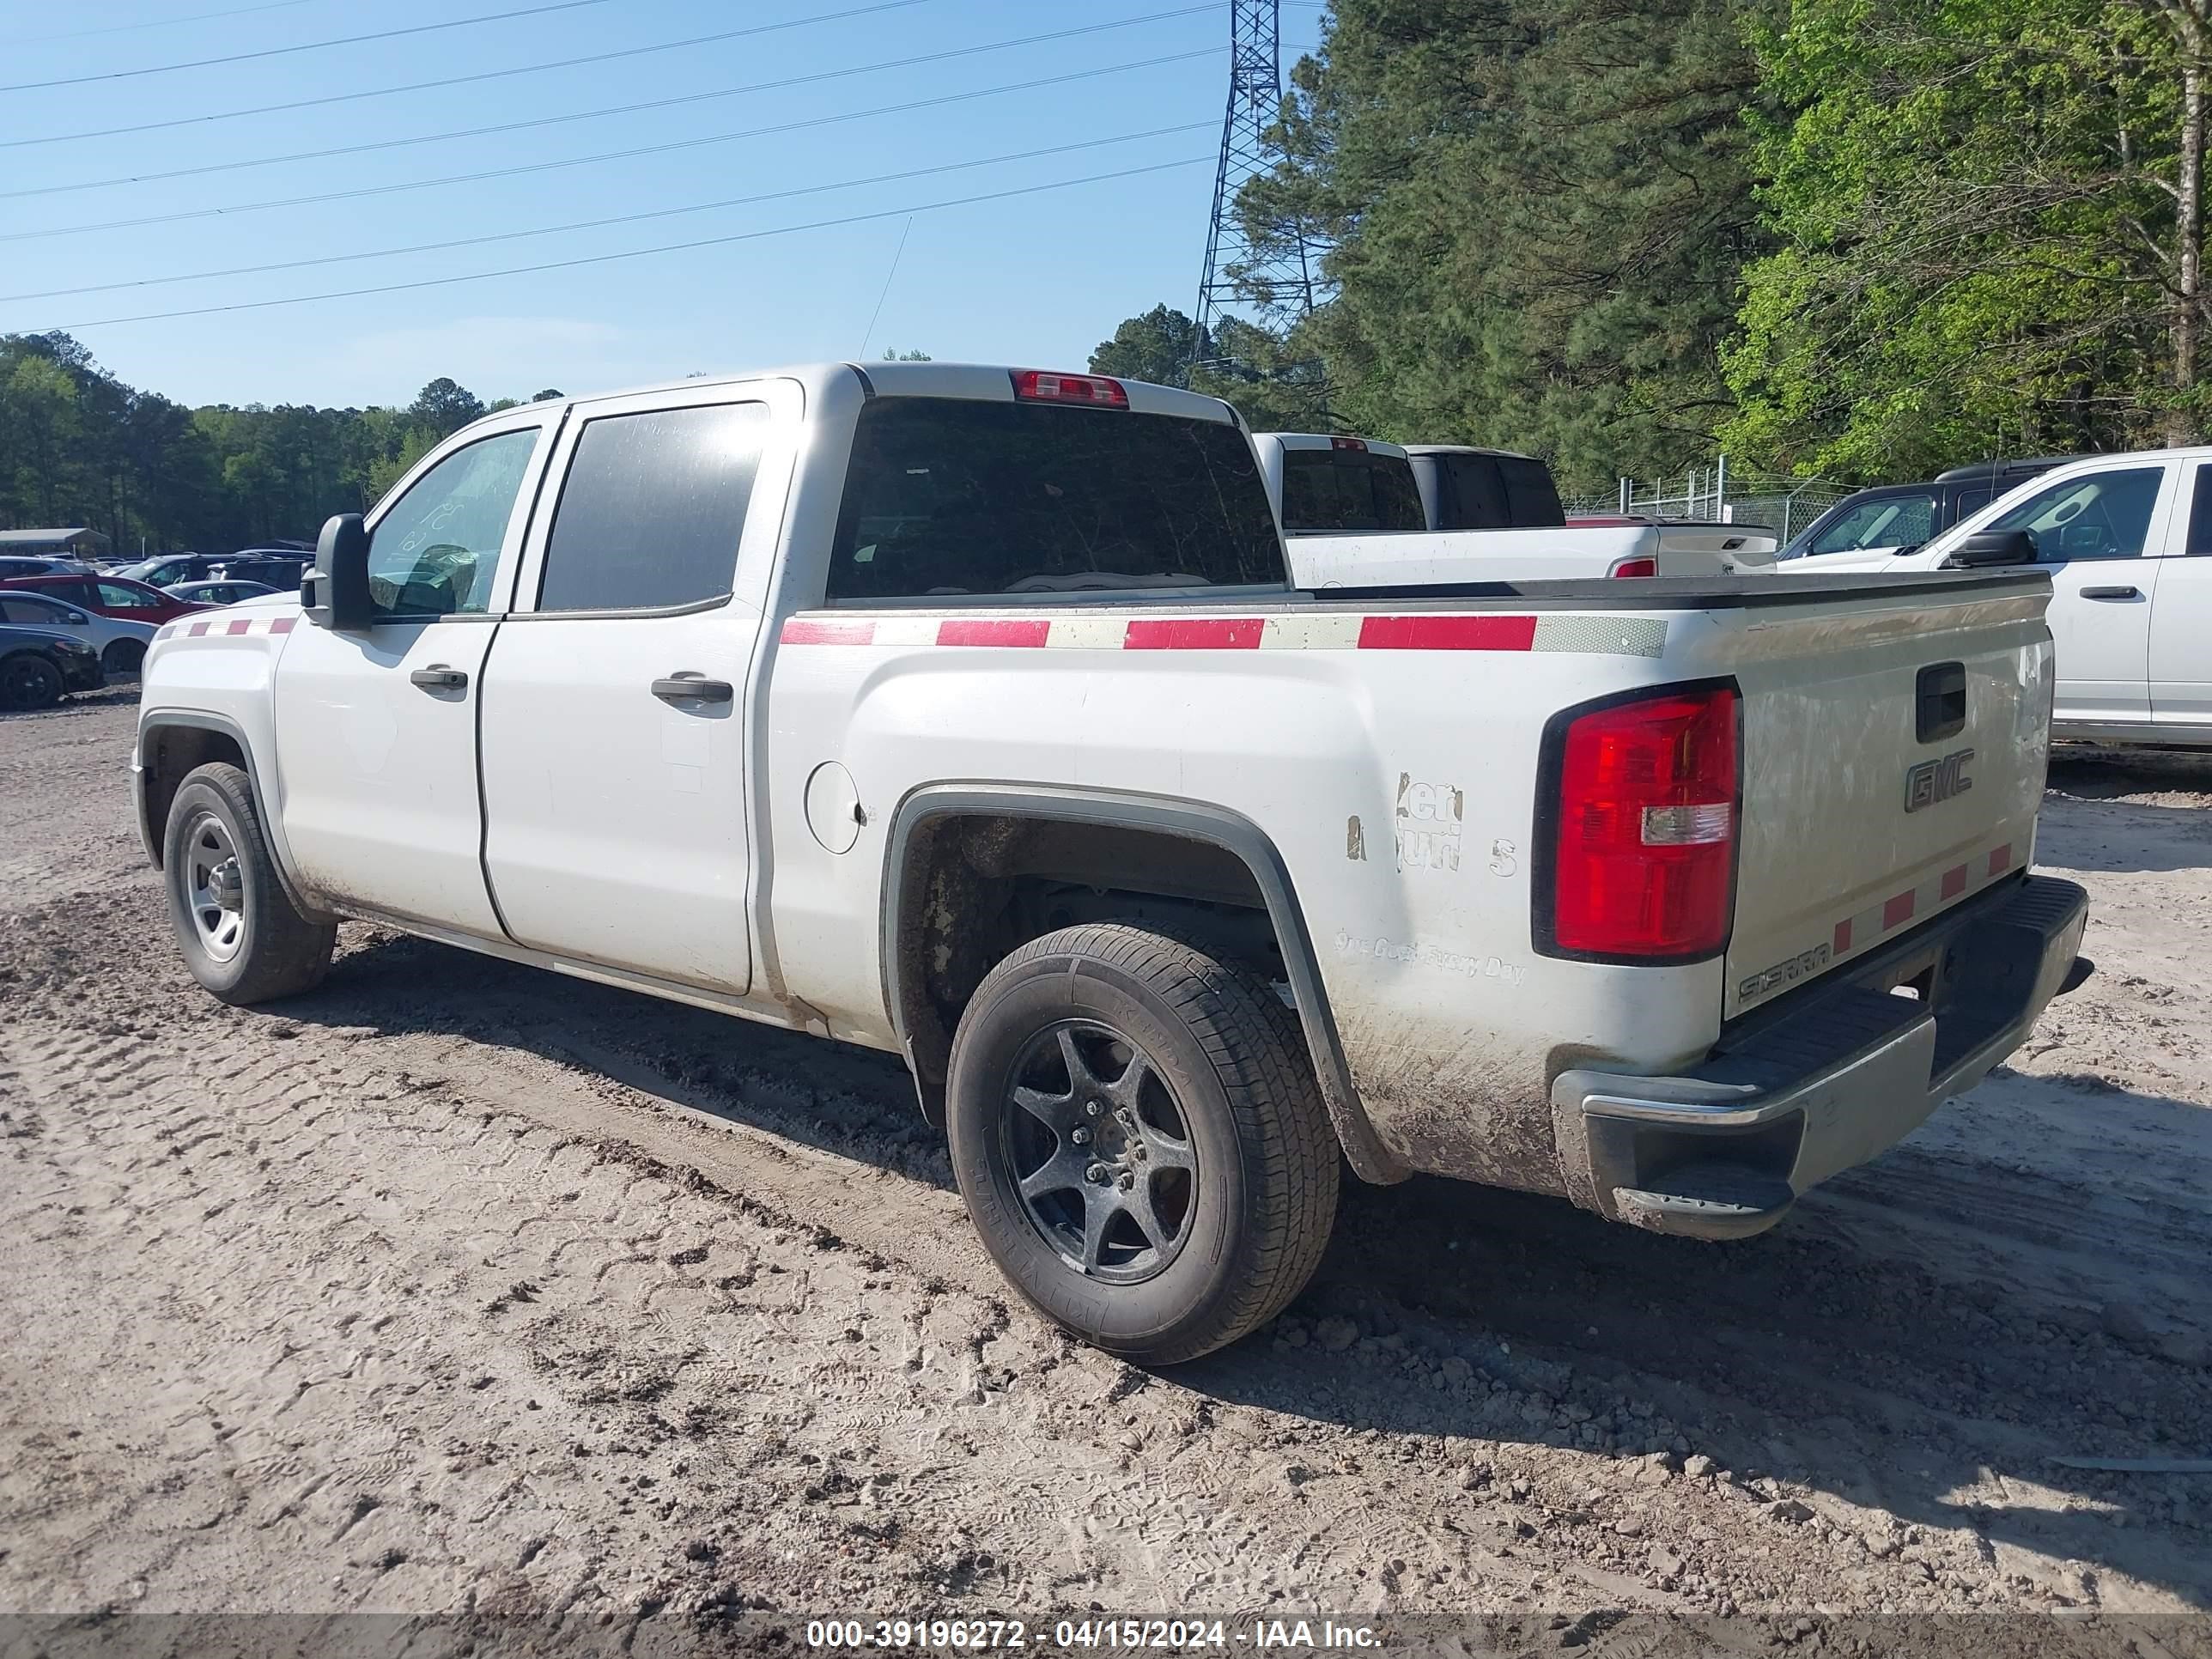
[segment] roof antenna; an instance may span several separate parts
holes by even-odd
[[[909,215],[902,233],[875,308],[872,314],[859,355],[865,360],[869,340],[872,335],[889,292],[914,222],[914,216]]]

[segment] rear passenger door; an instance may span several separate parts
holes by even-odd
[[[2161,562],[2152,614],[2148,658],[2153,720],[2159,725],[2196,728],[2173,735],[2199,740],[2212,733],[2212,461],[2203,461],[2190,468],[2189,514],[2185,534],[2168,536],[2171,556]]]
[[[2123,466],[2074,472],[2032,493],[1981,527],[1983,531],[2027,530],[2035,540],[2038,564],[2050,570],[2054,592],[2047,616],[2055,646],[2056,719],[2063,724],[2142,723],[2151,720],[2148,669],[2153,601],[2166,561],[2156,556],[2172,510],[2173,465],[2142,462]]]
[[[507,931],[520,943],[562,957],[738,994],[750,985],[746,690],[761,616],[732,591],[739,558],[771,559],[781,524],[799,409],[796,386],[770,382],[684,394],[664,392],[577,405],[555,457],[539,520],[531,532],[515,611],[495,640],[486,674],[481,738],[488,878]]]

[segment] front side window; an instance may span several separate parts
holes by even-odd
[[[549,537],[537,608],[540,612],[668,609],[719,600],[730,594],[736,560],[769,416],[765,404],[742,403],[601,416],[586,423],[576,443]]]
[[[135,587],[115,582],[101,581],[96,586],[102,606],[120,610],[157,610],[162,608],[162,600],[160,596]]]
[[[1411,466],[1402,457],[1334,447],[1328,449],[1286,449],[1284,453],[1283,510],[1285,530],[1296,532],[1348,532],[1425,530],[1427,525]]]
[[[884,398],[869,403],[859,418],[827,588],[831,600],[1048,594],[1283,584],[1286,577],[1279,539],[1249,441],[1229,422],[1046,404],[928,398]]]
[[[2163,477],[2163,468],[2148,467],[2088,474],[2048,486],[1980,527],[1984,532],[2026,530],[2034,538],[2039,563],[2063,563],[2075,560],[2127,558],[2142,556]]]
[[[1933,533],[1934,497],[1917,495],[1884,497],[1862,502],[1850,508],[1815,537],[1808,550],[1812,554],[1839,553],[1869,548],[1891,548],[1917,545],[1928,540]]]
[[[380,520],[371,536],[368,555],[369,587],[376,619],[398,621],[487,611],[507,526],[540,431],[533,428],[483,438],[450,454],[416,481]]]

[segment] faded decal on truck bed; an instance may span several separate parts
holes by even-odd
[[[790,617],[778,635],[783,645],[1094,649],[1098,650],[1337,650],[1536,652],[1659,657],[1665,648],[1668,624],[1664,619],[1607,617],[1419,613],[1411,615],[1304,613],[1249,617],[1142,617],[1087,614],[997,616],[903,611],[872,617],[817,612]]]

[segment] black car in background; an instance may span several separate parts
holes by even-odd
[[[312,562],[313,554],[283,546],[247,548],[226,556],[191,553],[163,556],[126,567],[117,574],[164,590],[182,582],[221,580],[251,581],[284,592],[297,591],[305,571]]]
[[[1776,556],[1782,559],[1884,548],[1902,550],[1918,546],[2016,486],[2076,457],[2059,456],[1989,461],[1954,468],[1925,483],[1880,486],[1856,492],[1826,510]]]
[[[99,690],[106,684],[99,650],[68,633],[30,625],[0,624],[0,709],[20,710],[49,708],[69,693]]]

